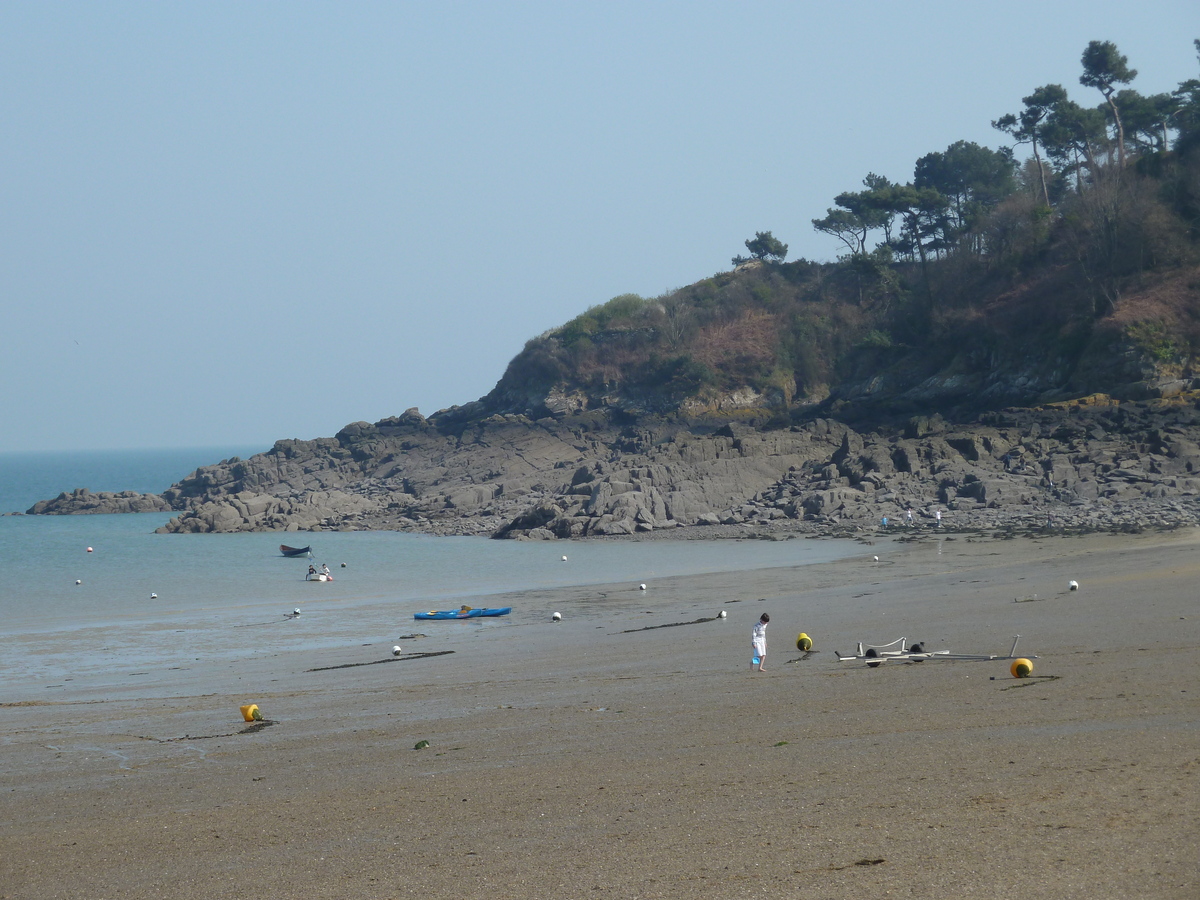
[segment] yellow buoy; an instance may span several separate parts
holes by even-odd
[[[1033,672],[1033,664],[1028,658],[1018,658],[1011,663],[1010,671],[1014,678],[1021,678],[1028,677]]]
[[[798,635],[796,643],[797,649],[804,651],[808,651],[812,649],[813,643],[811,638],[806,633],[802,632]]]
[[[260,720],[262,717],[257,704],[250,704],[239,707],[245,721],[249,722],[253,721]]]

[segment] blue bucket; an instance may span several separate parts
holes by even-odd
[[[760,657],[754,656],[752,659],[752,666],[758,666],[761,662]]]

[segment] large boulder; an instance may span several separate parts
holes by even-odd
[[[26,511],[31,515],[54,515],[105,514],[171,511],[172,507],[161,495],[131,491],[115,492],[93,492],[85,488],[78,488],[71,492],[62,492],[56,498],[36,503]]]

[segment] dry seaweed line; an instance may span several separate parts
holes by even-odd
[[[365,662],[343,664],[339,665],[313,668],[305,671],[310,672],[318,672],[387,663],[399,662],[451,654],[456,651],[450,650],[425,652],[402,657],[395,657]]]
[[[261,719],[236,732],[212,735],[201,735],[197,736],[187,735],[180,737],[164,739],[146,736],[137,736],[142,740],[164,743],[203,740],[230,737],[257,733],[273,725],[278,724],[278,720]]]
[[[829,868],[834,871],[839,871],[854,867],[862,867],[878,865],[886,862],[886,858],[863,858],[853,863],[841,866],[830,866]]]
[[[704,617],[688,622],[680,622],[657,625],[634,629],[625,630],[619,633],[624,634],[669,627],[675,627],[694,624],[700,624],[719,620],[717,615],[712,617]]]
[[[1004,691],[1016,688],[1022,688],[1031,686],[1037,683],[1054,681],[1058,680],[1063,676],[1051,675],[1029,675],[1022,679],[1021,683],[1013,684],[1000,689]]]
[[[796,663],[805,661],[816,654],[819,651],[813,650],[809,650],[804,652],[801,656],[791,659],[785,661],[785,663]]]

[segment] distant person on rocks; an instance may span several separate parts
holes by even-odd
[[[912,527],[914,524],[914,514],[913,509],[909,506],[906,512],[906,523],[907,527]]]
[[[935,511],[935,515],[936,523],[935,527],[940,528],[942,520],[942,513],[940,509]]]
[[[758,621],[754,625],[752,631],[752,646],[754,657],[758,659],[757,672],[765,671],[765,658],[767,650],[766,639],[766,627],[770,620],[769,614],[763,613]]]

